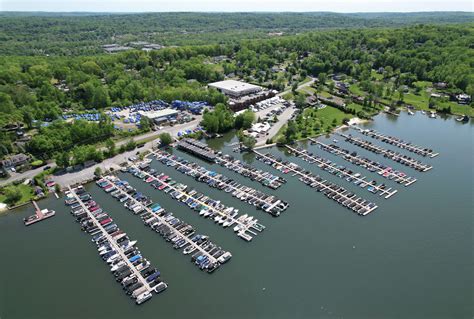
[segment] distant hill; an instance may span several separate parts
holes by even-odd
[[[0,12],[0,54],[18,54],[27,55],[48,54],[69,55],[94,54],[102,52],[100,45],[108,43],[126,43],[130,41],[146,41],[168,45],[227,43],[245,39],[266,38],[269,32],[280,31],[286,35],[316,30],[334,29],[392,27],[416,24],[442,24],[473,23],[474,14],[470,12],[432,12],[410,13],[352,13],[346,14],[326,12],[292,13],[193,13],[189,12],[175,13],[90,13],[84,12],[62,13],[38,12]]]

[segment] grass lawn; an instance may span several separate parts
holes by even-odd
[[[420,95],[415,95],[414,93],[404,94],[404,102],[408,104],[413,105],[416,109],[425,110],[430,110],[428,105],[430,97],[429,92],[420,92]],[[468,105],[461,105],[454,102],[449,101],[445,102],[439,102],[438,105],[443,108],[451,107],[451,112],[454,114],[465,114],[469,116],[474,116],[474,109]]]
[[[31,186],[27,185],[19,184],[21,185],[17,185],[22,195],[21,199],[16,203],[14,204],[16,205],[31,201],[34,197],[34,195],[33,190]],[[5,195],[3,193],[0,193],[0,202],[4,203],[6,199]]]
[[[350,84],[349,91],[353,94],[355,94],[359,96],[364,96],[365,94],[357,84],[352,84],[351,86]]]

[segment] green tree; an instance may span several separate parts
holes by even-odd
[[[167,146],[173,143],[173,139],[171,135],[169,133],[165,132],[164,132],[160,134],[159,137],[162,146]]]
[[[4,192],[6,199],[6,203],[12,205],[19,201],[22,197],[22,195],[21,191],[18,187],[14,185],[9,185],[11,186],[7,186],[4,190]]]
[[[234,127],[237,129],[249,129],[255,121],[256,115],[255,117],[255,113],[249,110],[246,110],[246,111],[240,114],[235,118]]]

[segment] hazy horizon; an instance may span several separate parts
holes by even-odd
[[[187,0],[173,2],[161,0],[104,0],[100,1],[90,0],[71,1],[51,0],[45,0],[40,2],[33,0],[2,0],[0,4],[0,11],[9,12],[41,12],[64,13],[142,13],[165,12],[207,12],[211,13],[220,12],[314,12],[349,13],[405,13],[451,11],[473,12],[473,2],[468,0],[454,0],[449,2],[438,0],[400,0],[396,2],[389,0],[381,0],[377,1],[369,0],[296,0],[292,2],[281,0],[242,0],[234,2],[225,2],[214,0],[199,1]]]

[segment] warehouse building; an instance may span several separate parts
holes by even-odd
[[[239,81],[233,80],[225,80],[217,82],[211,83],[208,86],[216,89],[222,93],[231,97],[236,98],[244,96],[262,91],[262,87],[255,85]]]
[[[148,118],[154,122],[154,123],[159,124],[167,121],[172,118],[176,118],[178,116],[179,112],[179,111],[173,109],[167,108],[164,109],[155,111],[138,111],[139,114]]]

